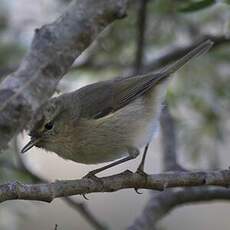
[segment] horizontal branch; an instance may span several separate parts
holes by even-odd
[[[23,129],[30,119],[32,113],[41,103],[52,95],[59,81],[68,70],[74,61],[93,41],[100,32],[113,21],[125,16],[126,6],[127,0],[73,0],[65,12],[53,23],[45,25],[40,28],[35,30],[35,35],[30,49],[28,53],[17,70],[13,73],[9,75],[1,82],[0,89],[0,150],[6,147],[9,140]]]
[[[230,186],[230,170],[222,170],[218,171],[212,171],[206,172],[202,171],[194,172],[167,172],[159,174],[155,174],[146,176],[128,171],[115,175],[98,179],[90,179],[86,178],[78,180],[57,181],[52,183],[32,184],[22,184],[18,182],[11,182],[0,185],[0,202],[16,199],[31,200],[36,200],[50,202],[55,198],[89,193],[102,192],[113,192],[118,190],[130,188],[145,189],[163,190],[170,187],[180,187],[199,186],[210,185],[226,187]]]

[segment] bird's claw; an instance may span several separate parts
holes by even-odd
[[[138,168],[136,172],[138,174],[142,176],[147,177],[148,175],[148,174],[144,172],[144,170],[140,168]]]
[[[92,170],[91,172],[87,173],[84,177],[83,175],[83,179],[90,179],[94,180],[99,179]]]
[[[134,188],[135,192],[138,194],[143,194],[143,193],[138,191],[139,189],[138,188]]]
[[[86,174],[86,175],[81,178],[86,179],[90,179],[97,182],[102,183],[100,179],[97,177],[93,171],[90,172]],[[85,200],[89,200],[86,195],[87,194],[81,194]]]
[[[104,186],[102,180],[95,175],[95,172],[92,171],[88,173],[82,178],[85,179],[90,179],[97,183],[102,185],[103,186]]]
[[[146,178],[148,176],[147,173],[144,172],[142,168],[139,167],[136,172],[138,174]],[[138,188],[134,188],[135,192],[138,194],[143,194],[143,193],[138,191],[139,189]]]
[[[81,194],[84,199],[88,201],[89,200],[86,195],[87,194]]]

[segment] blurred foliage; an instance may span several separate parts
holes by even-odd
[[[215,4],[217,2],[214,0],[202,0],[198,1],[185,1],[183,4],[183,6],[180,6],[178,9],[178,11],[183,12],[194,12],[200,10],[201,10]]]
[[[11,65],[11,66],[14,65],[18,64],[20,61],[20,60],[25,52],[25,51],[22,47],[15,43],[11,42],[10,43],[8,42],[3,41],[1,42],[0,40],[0,65],[2,68]]]

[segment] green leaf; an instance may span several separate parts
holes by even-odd
[[[201,10],[210,6],[216,3],[216,1],[214,0],[200,0],[198,1],[194,1],[186,4],[178,8],[178,11],[181,12],[192,12],[196,11]]]

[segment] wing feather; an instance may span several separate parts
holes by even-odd
[[[127,105],[136,99],[141,96],[156,84],[159,82],[160,75],[147,74],[147,75],[130,77],[126,78],[121,78],[113,80],[96,83],[92,85],[86,86],[79,90],[79,96],[82,103],[81,108],[81,117],[85,117],[97,119],[107,115],[120,109]]]

